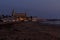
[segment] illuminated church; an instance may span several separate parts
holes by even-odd
[[[12,17],[13,17],[18,21],[26,21],[24,20],[28,21],[26,20],[31,21],[37,21],[37,18],[32,17],[34,18],[31,17],[27,17],[26,12],[24,13],[16,13],[13,9],[12,13]]]
[[[27,18],[26,13],[16,13],[13,9],[12,13],[12,17],[15,17],[16,19],[17,20],[21,20],[19,21],[23,20],[26,20],[26,16]]]
[[[13,9],[12,14],[12,16],[15,17],[26,17],[26,12],[24,13],[25,12],[20,13],[16,13]]]

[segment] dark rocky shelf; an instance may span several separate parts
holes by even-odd
[[[8,24],[0,25],[0,40],[60,40],[60,26],[51,25],[45,24],[36,23],[32,22],[26,22],[28,23],[24,22],[20,22],[22,23],[14,23]]]

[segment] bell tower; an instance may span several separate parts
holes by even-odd
[[[15,11],[13,8],[12,12],[12,16],[14,16],[16,12]]]

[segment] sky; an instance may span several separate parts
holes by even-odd
[[[38,16],[40,18],[55,18],[60,19],[60,0],[0,0],[0,15],[4,14],[5,15],[11,15],[11,13],[13,9],[17,12],[26,12],[28,14],[26,15],[33,16]]]

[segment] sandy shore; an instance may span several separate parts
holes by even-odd
[[[60,26],[59,25],[55,25],[45,24],[38,23],[34,23],[28,22],[30,23],[26,22],[28,23],[15,23],[3,25],[0,25],[0,40],[60,40]]]

